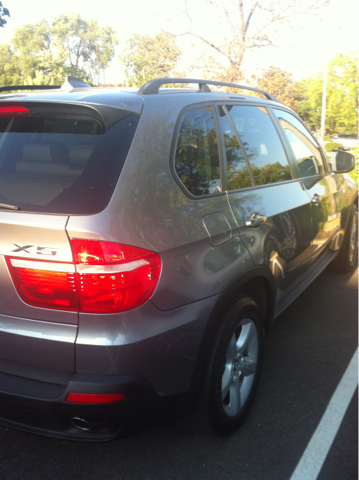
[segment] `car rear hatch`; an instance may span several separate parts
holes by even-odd
[[[69,215],[93,214],[102,211],[109,202],[135,132],[140,114],[123,109],[99,106],[28,101],[17,102],[13,96],[0,101],[0,372],[45,381],[59,381],[75,371],[74,345],[77,333],[78,315],[77,289],[71,242],[65,230]]]

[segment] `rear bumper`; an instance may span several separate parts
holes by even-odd
[[[0,424],[6,426],[52,437],[85,441],[105,441],[114,438],[121,430],[125,420],[131,420],[130,424],[146,421],[154,414],[167,415],[168,410],[182,406],[178,399],[185,400],[191,388],[206,326],[217,296],[170,311],[162,312],[149,302],[140,308],[120,315],[80,315],[79,326],[56,324],[6,317],[0,325]],[[111,394],[123,394],[126,398],[117,402],[105,404],[83,404],[66,402],[68,393]]]
[[[0,424],[9,427],[29,432],[57,438],[92,442],[107,441],[115,437],[120,432],[125,419],[129,417],[136,418],[137,414],[146,415],[146,411],[150,412],[154,407],[161,400],[149,383],[139,377],[128,377],[88,375],[75,374],[68,385],[59,385],[31,380],[6,374],[0,373]],[[70,392],[103,394],[118,393],[125,395],[125,399],[113,403],[103,404],[82,404],[66,402],[66,397]]]

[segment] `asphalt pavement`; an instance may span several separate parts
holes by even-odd
[[[80,479],[169,480],[289,480],[308,445],[358,345],[358,269],[352,274],[335,274],[326,270],[275,321],[266,340],[265,362],[257,398],[247,420],[236,434],[225,440],[210,438],[186,431],[174,423],[162,424],[127,438],[107,443],[91,444],[55,440],[0,427],[0,480]],[[358,397],[356,392],[348,407],[341,425],[318,476],[318,480],[358,480]]]

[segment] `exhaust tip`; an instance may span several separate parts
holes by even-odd
[[[70,420],[71,425],[76,428],[82,431],[89,431],[93,429],[94,425],[94,424],[80,417],[72,417]]]

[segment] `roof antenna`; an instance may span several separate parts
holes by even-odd
[[[61,89],[67,91],[74,90],[72,89],[79,88],[90,88],[92,87],[85,82],[84,81],[72,76],[67,76],[65,82],[62,84]]]

